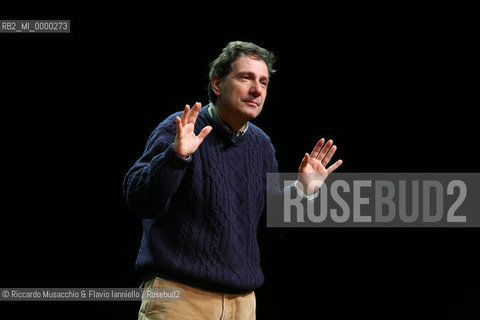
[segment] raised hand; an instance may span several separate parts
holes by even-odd
[[[186,158],[195,152],[208,134],[211,132],[212,128],[211,126],[207,126],[202,129],[198,136],[196,136],[194,131],[195,123],[197,119],[199,112],[201,108],[201,103],[196,102],[191,110],[189,105],[186,105],[185,109],[181,118],[179,117],[176,118],[177,133],[175,138],[174,147],[175,151],[181,156]]]
[[[336,170],[342,163],[342,160],[338,160],[334,164],[327,168],[327,166],[334,154],[337,148],[333,143],[333,140],[330,140],[325,143],[325,139],[321,138],[312,151],[310,156],[307,152],[303,158],[298,171],[299,173],[299,181],[301,184],[303,191],[307,194],[311,194],[319,189],[329,174]]]

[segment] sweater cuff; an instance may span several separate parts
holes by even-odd
[[[167,153],[166,155],[168,159],[173,166],[177,168],[182,169],[189,165],[192,161],[192,157],[191,155],[186,158],[185,158],[177,153],[173,147],[173,142],[168,148],[166,152]]]

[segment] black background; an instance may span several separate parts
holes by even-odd
[[[344,160],[341,172],[478,172],[476,144],[478,95],[478,52],[473,51],[478,40],[471,7],[346,5],[331,8],[287,3],[262,8],[254,2],[216,12],[212,3],[193,6],[185,2],[178,6],[122,5],[32,6],[0,11],[2,19],[71,19],[71,34],[0,34],[2,130],[2,213],[0,225],[1,260],[0,287],[139,287],[140,277],[133,268],[141,237],[141,224],[127,209],[121,188],[123,176],[141,154],[149,134],[164,117],[196,101],[208,103],[206,92],[208,65],[230,40],[252,41],[275,52],[278,60],[263,113],[254,121],[269,134],[276,148],[281,172],[295,172],[304,153],[309,152],[320,137],[333,138],[338,146],[337,157]],[[346,317],[474,319],[479,316],[480,284],[478,254],[479,229],[292,229],[276,242],[261,242],[266,285],[257,290],[257,319],[336,319]],[[32,317],[106,319],[136,319],[139,302],[56,302],[28,303],[1,303],[0,315],[15,313],[19,320]]]

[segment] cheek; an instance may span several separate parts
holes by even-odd
[[[230,100],[231,99],[236,99],[245,95],[244,92],[244,90],[241,85],[236,84],[238,85],[230,84],[232,85],[227,85],[223,88],[223,92],[222,92],[224,96],[228,96]]]
[[[247,85],[239,85],[234,88],[235,95],[236,95],[240,97],[244,97],[249,95],[250,87]]]

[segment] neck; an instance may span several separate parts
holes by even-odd
[[[246,128],[247,124],[248,121],[245,121],[231,113],[231,112],[226,111],[227,108],[223,107],[222,106],[218,100],[216,105],[215,106],[216,110],[221,119],[230,126],[233,130],[238,131],[242,131]]]

